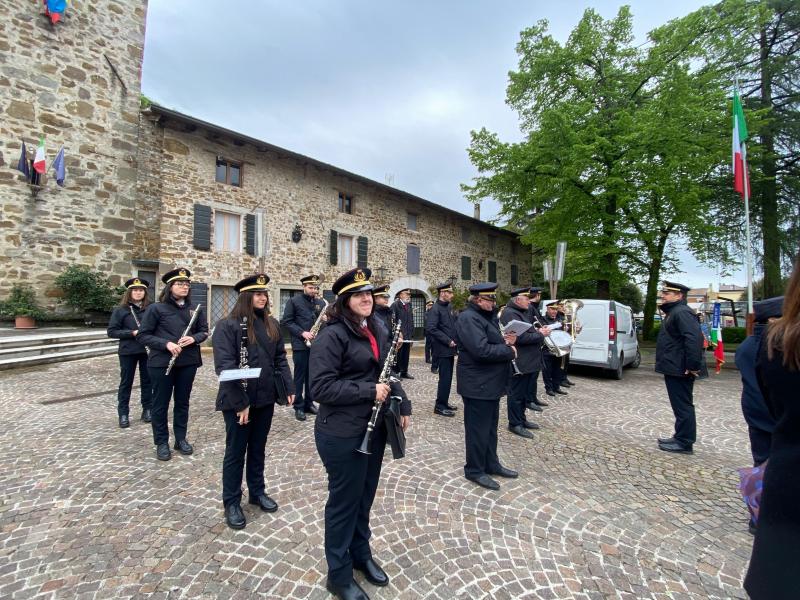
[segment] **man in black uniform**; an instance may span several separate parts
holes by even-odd
[[[532,374],[541,370],[542,362],[541,345],[543,341],[543,335],[532,327],[517,337],[515,346],[517,350],[516,369],[519,373],[513,373],[509,385],[509,392],[507,398],[507,407],[509,423],[508,430],[522,437],[533,439],[533,434],[528,430],[540,428],[536,423],[529,421],[525,418],[525,410]],[[514,289],[511,293],[511,297],[502,312],[500,321],[504,326],[514,320],[530,323],[529,316],[529,287]]]
[[[433,360],[438,366],[438,372],[439,378],[434,413],[442,416],[451,417],[455,415],[456,407],[449,404],[449,396],[451,388],[454,360],[457,350],[456,320],[450,302],[453,296],[453,291],[451,283],[444,283],[437,286],[438,299],[428,313],[426,323],[426,337],[430,340]]]
[[[459,314],[456,325],[459,359],[457,367],[457,390],[464,402],[465,445],[466,451],[465,477],[483,487],[496,491],[501,487],[490,475],[512,478],[518,477],[518,473],[502,466],[497,455],[497,430],[499,418],[499,403],[507,388],[511,361],[518,354],[513,346],[517,337],[501,335],[495,311],[497,283],[482,283],[469,287],[470,296],[466,309]]]
[[[432,300],[427,300],[425,307],[425,312],[423,322],[423,327],[425,339],[425,364],[431,364],[431,372],[436,374],[438,370],[438,366],[432,359],[432,347],[431,340],[427,333],[427,319],[430,311],[434,303]]]
[[[294,407],[296,420],[306,421],[306,413],[316,414],[317,410],[314,405],[309,386],[309,347],[306,343],[312,341],[314,337],[310,330],[319,316],[325,305],[324,301],[317,297],[319,293],[319,279],[317,275],[310,275],[300,279],[303,286],[303,294],[293,296],[286,304],[280,324],[291,332],[292,357],[294,369],[294,380],[296,392]]]
[[[529,382],[526,407],[530,410],[537,412],[542,412],[544,407],[550,405],[538,398],[537,385],[539,375],[545,365],[544,355],[548,353],[546,346],[542,345],[539,350],[542,355],[540,363],[540,369],[532,373]],[[543,325],[544,321],[539,309],[542,289],[538,287],[532,286],[529,291],[530,302],[527,316],[532,324],[538,323],[539,325]],[[550,331],[546,330],[545,335]]]
[[[554,355],[546,350],[543,355],[544,359],[543,366],[543,377],[547,395],[554,396],[557,394],[563,395],[567,395],[566,391],[561,389],[561,384],[563,376],[563,371],[561,367],[562,358]],[[543,319],[544,324],[549,326],[560,324],[563,330],[563,321],[559,316],[559,310],[560,306],[557,300],[548,304]]]
[[[399,319],[401,322],[401,334],[405,341],[398,353],[397,362],[397,370],[401,378],[414,379],[408,372],[411,346],[411,340],[413,336],[414,328],[413,310],[410,303],[410,289],[404,289],[397,292],[395,303],[391,306],[396,324]]]
[[[665,315],[662,321],[657,340],[655,371],[664,375],[665,383],[670,402],[675,418],[675,432],[672,437],[658,440],[659,447],[662,451],[691,454],[696,440],[696,422],[693,401],[693,386],[695,379],[707,377],[702,332],[694,311],[687,305],[686,296],[690,288],[680,283],[664,281],[660,294],[661,302],[660,309]]]
[[[393,317],[391,308],[389,305],[389,285],[381,285],[374,288],[372,292],[374,303],[374,315],[385,327],[388,333],[390,340],[393,336],[393,332],[392,321]]]

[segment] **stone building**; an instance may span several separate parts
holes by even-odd
[[[52,280],[69,264],[82,262],[118,280],[130,273],[133,253],[140,90],[140,78],[145,30],[146,0],[92,0],[68,9],[63,21],[54,27],[42,12],[42,2],[0,2],[0,212],[0,297],[4,297],[14,282],[29,282],[42,292],[53,295]],[[42,176],[38,186],[31,185],[16,169],[23,140],[27,146],[29,165],[41,136],[45,139],[48,172]],[[56,185],[50,165],[61,146],[65,149],[67,178],[64,188]]]
[[[299,278],[312,272],[323,274],[329,284],[349,266],[369,264],[376,279],[392,284],[392,289],[413,288],[419,326],[430,286],[449,278],[462,287],[479,280],[497,280],[504,289],[530,281],[530,255],[513,233],[347,171],[158,106],[140,111],[140,78],[147,0],[95,0],[70,6],[64,20],[53,28],[37,3],[0,2],[0,116],[0,299],[17,281],[30,282],[55,305],[54,279],[67,265],[79,263],[101,271],[117,283],[135,274],[155,281],[176,264],[186,265],[195,273],[194,296],[208,306],[212,322],[227,312],[235,298],[232,286],[243,274],[262,268],[272,276],[273,300],[281,307],[290,296],[300,290]],[[45,136],[48,172],[34,185],[15,169],[24,139],[31,160],[39,138]],[[66,186],[56,186],[50,164],[61,146],[66,150]]]
[[[369,265],[375,279],[391,284],[391,292],[407,287],[413,288],[419,327],[430,286],[450,278],[461,288],[480,280],[497,280],[504,289],[530,281],[530,256],[515,234],[412,195],[321,162],[155,105],[142,114],[139,169],[140,180],[134,264],[143,276],[152,278],[176,264],[189,265],[197,281],[192,293],[210,304],[211,323],[228,312],[234,298],[232,285],[245,273],[263,267],[272,278],[273,298],[281,309],[290,296],[301,289],[300,278],[310,273],[322,273],[329,285],[346,267]]]

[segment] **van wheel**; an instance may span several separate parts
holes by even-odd
[[[615,370],[611,371],[611,375],[613,379],[617,380],[621,380],[623,377],[623,372],[624,354],[620,354],[618,366]]]
[[[635,369],[639,367],[641,363],[641,355],[639,350],[637,349],[636,355],[634,361],[628,366],[632,369]]]

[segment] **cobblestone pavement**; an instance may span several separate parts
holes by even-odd
[[[620,383],[589,372],[570,375],[577,385],[545,409],[534,441],[508,433],[502,404],[499,454],[506,465],[522,472],[518,480],[502,480],[499,493],[482,489],[463,479],[463,410],[450,419],[432,415],[436,379],[419,359],[411,365],[417,378],[405,386],[416,410],[405,460],[387,460],[373,512],[373,552],[392,579],[387,589],[363,584],[372,598],[658,598],[745,598],[741,583],[751,548],[746,511],[738,496],[736,468],[749,464],[746,430],[740,414],[738,373],[729,370],[695,387],[700,439],[693,456],[671,455],[656,450],[655,437],[671,433],[672,418],[662,380],[649,367],[627,372]],[[248,527],[235,533],[224,525],[220,496],[220,473],[224,444],[222,417],[213,410],[216,387],[208,355],[193,392],[189,436],[196,454],[162,463],[155,460],[150,428],[133,415],[130,430],[117,429],[115,408],[116,356],[0,373],[0,598],[326,598],[322,517],[327,481],[313,444],[313,422],[298,423],[289,409],[278,409],[268,443],[267,490],[281,506],[276,514],[261,513],[244,504]]]

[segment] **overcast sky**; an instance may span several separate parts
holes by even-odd
[[[421,0],[394,2],[358,0],[229,0],[222,2],[187,0],[149,0],[142,92],[159,104],[337,166],[472,216],[472,205],[464,199],[459,187],[477,175],[466,154],[471,130],[485,126],[509,142],[520,138],[516,114],[504,104],[508,71],[517,68],[516,44],[521,30],[543,18],[549,20],[552,34],[564,41],[588,6],[608,19],[616,14],[621,3],[604,0],[585,1]],[[646,31],[708,3],[700,0],[633,0],[632,7],[637,38],[644,42]],[[682,277],[689,285],[704,286],[717,281],[716,268],[702,268],[687,257]],[[497,214],[497,205],[485,201],[481,215],[488,220]]]

